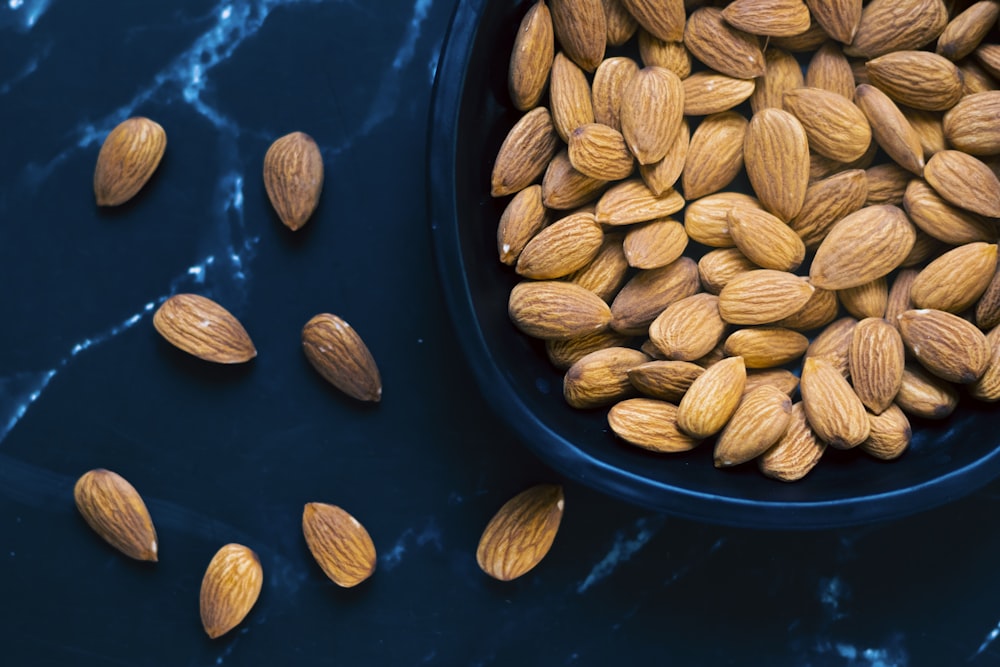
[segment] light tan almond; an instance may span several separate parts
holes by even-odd
[[[859,286],[844,289],[837,292],[838,299],[848,313],[859,319],[870,318],[880,318],[884,316],[888,300],[888,282],[886,277],[881,277]]]
[[[573,209],[595,200],[607,187],[608,181],[592,178],[581,173],[574,168],[569,159],[568,150],[564,149],[555,154],[545,168],[541,186],[543,204],[549,209],[564,210]],[[559,139],[554,135],[556,143]]]
[[[611,347],[622,347],[629,341],[629,337],[609,329],[561,340],[545,340],[546,353],[549,360],[555,368],[565,371],[586,355],[596,351]]]
[[[911,180],[915,180],[912,173],[891,162],[871,166],[864,171],[868,182],[868,194],[865,202],[866,206],[889,204],[898,206],[903,203],[906,188]]]
[[[977,242],[960,246],[944,253],[920,271],[913,283],[911,291],[911,300],[916,308],[941,310],[958,314],[973,306],[985,292],[997,269],[997,244]]]
[[[989,331],[1000,325],[1000,262],[986,289],[975,306],[975,323],[984,331]]]
[[[872,58],[894,51],[920,48],[930,43],[941,34],[948,22],[947,8],[942,0],[873,0],[864,7],[853,41],[844,49],[848,55]]]
[[[867,196],[868,181],[865,170],[851,169],[811,182],[808,187],[799,213],[788,224],[802,239],[808,250],[815,250],[821,243],[835,223],[864,206]]]
[[[604,58],[607,35],[607,25],[604,7],[601,0],[548,0],[555,36],[566,55],[584,70],[592,73]]]
[[[640,58],[645,66],[656,66],[663,67],[675,73],[679,78],[684,79],[690,75],[692,68],[692,57],[682,42],[672,41],[665,41],[656,37],[644,29],[639,29],[637,40]]]
[[[710,293],[717,295],[728,282],[741,273],[759,268],[736,248],[719,248],[705,253],[698,261],[699,275],[703,289]]]
[[[673,143],[664,158],[658,162],[647,165],[639,165],[639,173],[648,188],[657,196],[668,194],[675,185],[683,170],[690,141],[690,132],[688,120],[683,119]]]
[[[610,181],[628,177],[634,169],[634,160],[622,134],[613,128],[597,123],[590,123],[577,127],[570,136],[568,144],[568,155],[571,163],[577,171],[592,178]]]
[[[747,369],[770,369],[787,364],[802,356],[809,345],[809,340],[802,334],[789,329],[777,327],[751,327],[736,330],[726,338],[724,346],[725,353],[729,356],[743,356]]]
[[[491,178],[491,196],[498,197],[513,194],[527,187],[542,175],[558,147],[559,138],[555,131],[550,113],[545,107],[537,107],[521,117],[509,131],[502,144],[495,160]]]
[[[605,329],[612,319],[609,305],[597,295],[583,287],[573,283],[561,281],[523,281],[514,286],[510,294],[508,305],[509,318],[524,334],[545,340],[552,339],[567,339]]]
[[[962,73],[964,93],[966,96],[979,93],[1000,89],[1000,83],[998,83],[994,73],[990,71],[977,59],[968,58],[956,64]],[[1000,55],[1000,49],[998,49],[998,55]]]
[[[685,18],[686,14],[683,0],[620,0],[638,22],[642,28],[661,40],[677,42],[682,41],[684,34]]]
[[[691,362],[672,360],[654,360],[631,368],[628,372],[629,379],[633,386],[644,396],[674,403],[679,402],[692,383],[704,372],[704,368]]]
[[[749,207],[733,207],[728,214],[729,231],[738,249],[749,259],[761,268],[783,271],[792,271],[799,267],[805,256],[806,250],[803,241],[789,226],[767,211],[754,209]]]
[[[293,132],[282,137],[273,142],[265,155],[263,165],[263,179],[269,199],[283,224],[293,231],[299,229],[310,219],[318,204],[324,180],[324,172],[321,152],[314,139],[303,132]]]
[[[873,141],[865,154],[857,160],[846,163],[834,160],[815,152],[810,152],[809,171],[809,183],[846,171],[856,169],[866,169],[872,165],[879,149],[879,145]]]
[[[768,450],[757,459],[759,469],[767,477],[787,482],[800,480],[814,468],[822,457],[827,445],[816,436],[806,418],[803,403],[798,401],[792,407],[789,423],[783,436]]]
[[[768,108],[754,114],[747,129],[744,150],[745,168],[751,184],[762,206],[782,220],[787,222],[797,215],[802,207],[809,180],[809,145],[805,129],[798,119],[790,113],[780,109]]]
[[[608,405],[627,398],[635,392],[628,376],[628,370],[651,360],[644,352],[626,347],[609,347],[587,354],[576,362],[566,371],[563,381],[563,395],[567,403],[574,408],[584,409]]]
[[[969,384],[981,377],[990,361],[990,347],[982,331],[973,324],[958,316],[944,311],[927,309],[905,311],[899,317],[899,330],[905,344],[925,369],[944,380],[958,384]]]
[[[705,293],[698,293],[674,302],[665,308],[650,324],[648,334],[651,341],[660,351],[665,359],[691,361],[704,357],[722,340],[726,326],[719,315],[717,296]]]
[[[969,394],[979,400],[990,402],[1000,401],[1000,327],[995,327],[986,334],[986,339],[990,349],[990,359],[982,376],[969,386]]]
[[[748,121],[736,111],[728,111],[706,116],[691,136],[682,176],[682,188],[686,199],[693,200],[723,189],[743,170],[743,150]]]
[[[679,404],[677,412],[677,424],[682,431],[697,439],[707,438],[721,431],[736,410],[741,399],[746,378],[746,370],[742,357],[729,357],[711,366],[693,382]]]
[[[906,268],[917,266],[922,264],[927,260],[940,254],[945,248],[943,243],[929,235],[919,228],[915,228],[916,236],[913,247],[910,252],[899,266]]]
[[[591,89],[584,70],[560,50],[554,57],[550,75],[550,98],[552,122],[560,138],[567,143],[574,130],[578,127],[595,121]]]
[[[904,343],[897,329],[880,317],[871,317],[860,320],[854,328],[849,355],[849,366],[852,383],[855,391],[866,407],[875,414],[881,414],[892,404],[901,385],[905,359]]]
[[[992,43],[981,43],[974,51],[975,62],[966,60],[965,65],[978,64],[977,71],[971,71],[964,66],[960,67],[966,79],[975,78],[980,79],[979,85],[982,89],[974,90],[968,92],[982,92],[989,90],[996,89],[996,78],[1000,78],[1000,44]]]
[[[652,398],[630,398],[615,404],[608,412],[608,423],[612,431],[619,437],[631,444],[654,452],[665,453],[675,453],[688,451],[700,444],[701,440],[690,436],[679,429],[677,421],[677,406],[669,402]]]
[[[750,98],[751,110],[755,113],[765,108],[783,108],[783,97],[784,93],[804,85],[804,79],[801,65],[791,53],[780,49],[769,48],[764,51],[766,67],[764,75],[757,78],[755,88]]]
[[[662,311],[674,302],[697,293],[700,287],[696,262],[688,257],[683,257],[668,265],[654,269],[640,270],[624,285],[611,303],[612,328],[622,333],[633,335],[642,335],[646,333],[649,326]]]
[[[756,369],[748,370],[747,375],[747,379],[744,389],[744,395],[757,388],[764,385],[775,387],[787,395],[792,396],[798,386],[799,378],[789,370],[783,369],[772,368],[770,369]]]
[[[719,293],[719,309],[723,320],[731,324],[746,325],[756,325],[773,323],[798,311],[807,303],[814,289],[812,285],[801,277],[787,272],[765,269],[759,269],[736,275]]]
[[[733,0],[722,10],[722,15],[726,22],[738,29],[752,34],[769,37],[788,37],[801,34],[809,30],[812,21],[809,9],[802,0]]]
[[[497,231],[497,248],[500,261],[507,265],[513,266],[526,245],[547,223],[547,213],[542,201],[542,187],[536,184],[526,187],[515,195],[506,206],[501,216]]]
[[[513,104],[519,111],[527,111],[537,106],[546,90],[554,54],[554,33],[551,12],[543,0],[537,0],[529,8],[522,20],[512,50],[508,70],[508,88]]]
[[[327,577],[339,586],[346,588],[356,586],[370,577],[375,570],[377,561],[375,546],[368,532],[356,518],[338,506],[319,502],[305,503],[302,519],[302,531],[310,552]]]
[[[772,47],[796,53],[811,52],[819,48],[823,43],[829,39],[829,36],[822,27],[815,20],[811,22],[809,29],[796,35],[781,37],[773,37],[767,38],[768,45]]]
[[[610,302],[624,283],[627,277],[629,266],[627,258],[624,253],[623,238],[621,233],[605,234],[600,248],[592,260],[584,267],[567,277],[568,280],[594,293],[606,302]]]
[[[945,113],[943,120],[943,132],[949,143],[957,149],[973,155],[994,155],[1000,152],[1000,124],[996,123],[1000,115],[1000,91],[988,91],[963,97],[955,106]]]
[[[739,192],[718,192],[693,201],[687,206],[684,212],[685,229],[692,240],[707,246],[719,248],[728,248],[736,246],[729,230],[729,212],[734,208],[760,209],[758,201],[749,195]]]
[[[647,66],[632,76],[623,93],[620,117],[623,135],[628,146],[640,164],[651,164],[661,161],[671,147],[680,129],[683,113],[683,87],[680,79],[673,71],[657,66]]]
[[[641,269],[650,269],[668,265],[682,256],[689,240],[682,224],[669,218],[628,226],[622,247],[629,265]]]
[[[104,469],[94,469],[83,474],[74,485],[74,499],[76,507],[88,525],[106,542],[122,553],[134,559],[154,562],[158,560],[158,544],[156,531],[149,513],[140,495],[132,485],[117,473]]]
[[[867,61],[866,68],[869,82],[880,89],[896,102],[915,108],[929,110],[946,110],[955,105],[963,95],[963,77],[953,62],[942,56],[925,51],[893,51]]]
[[[694,362],[698,365],[706,369],[711,367],[727,358],[724,349],[724,345],[722,341],[707,354]]]
[[[895,460],[904,453],[908,447],[912,438],[912,431],[909,420],[898,405],[892,404],[884,411],[879,414],[868,414],[870,433],[868,438],[860,445],[860,449],[871,456],[883,460]]]
[[[835,366],[821,358],[807,357],[803,365],[800,383],[800,390],[807,420],[818,437],[833,447],[840,449],[850,449],[864,442],[869,436],[870,428],[865,407],[851,386]]]
[[[638,72],[639,67],[633,59],[623,56],[608,57],[599,65],[594,75],[591,87],[593,109],[596,122],[603,124],[621,132],[620,114],[623,96],[625,89],[633,76]]]
[[[130,200],[148,183],[164,155],[166,146],[166,134],[161,125],[146,117],[131,117],[117,125],[106,137],[99,152],[94,173],[94,190],[97,206],[118,206]]]
[[[803,307],[791,315],[775,322],[774,326],[800,331],[809,331],[823,327],[835,320],[839,312],[839,300],[835,291],[815,288],[809,299]]]
[[[895,276],[890,287],[884,316],[884,318],[889,324],[898,329],[898,317],[901,313],[914,308],[911,297],[912,285],[918,273],[918,269],[901,269]]]
[[[611,46],[620,46],[629,41],[638,29],[638,23],[625,6],[621,0],[602,0],[605,16],[607,31],[606,43]]]
[[[859,84],[855,92],[855,103],[862,111],[870,123],[872,134],[878,144],[897,164],[918,176],[922,176],[924,166],[923,147],[919,135],[893,101],[884,92],[869,84]]]
[[[741,104],[750,98],[757,85],[754,79],[740,79],[710,70],[701,70],[684,79],[681,83],[684,89],[684,115],[689,116],[704,116],[729,110]]]
[[[952,17],[938,38],[936,45],[936,53],[955,61],[961,60],[973,52],[995,24],[1000,14],[1000,4],[994,0],[981,0],[973,3],[956,15]]]
[[[916,365],[908,363],[904,369],[902,383],[895,402],[907,415],[928,419],[945,419],[953,413],[958,403],[958,394],[953,385],[928,373]]]
[[[479,541],[476,554],[477,562],[482,570],[491,577],[503,581],[509,581],[524,575],[538,565],[550,550],[558,531],[564,509],[564,495],[561,485],[541,484],[526,489],[507,501],[489,521]]]
[[[844,44],[851,44],[861,20],[863,0],[804,0],[812,16],[821,27],[834,39]]]
[[[153,325],[163,338],[176,347],[203,360],[224,364],[243,363],[256,357],[256,349],[242,324],[227,310],[212,300],[200,295],[183,293],[174,295],[162,303],[153,315]]]
[[[210,638],[215,639],[225,634],[240,624],[249,613],[258,599],[263,583],[263,571],[257,554],[249,548],[240,544],[230,543],[220,548],[210,561],[203,578],[200,591],[200,611],[203,628]]]
[[[953,150],[945,150],[937,153],[928,160],[924,173],[925,180],[942,198],[960,208],[991,217],[1000,217],[1000,181],[988,166],[976,158],[961,151]]]
[[[521,253],[516,264],[516,272],[523,277],[542,280],[566,276],[584,267],[596,256],[602,245],[604,232],[591,213],[573,213],[558,220],[545,227],[528,242]]]
[[[943,125],[943,113],[936,111],[930,111],[903,106],[899,109],[919,136],[923,150],[925,160],[937,152],[949,148]]]
[[[865,207],[843,218],[833,226],[817,250],[810,269],[809,278],[815,286],[827,289],[840,290],[864,284],[886,275],[899,266],[912,248],[916,237],[915,231],[902,209],[889,205]]]
[[[704,6],[694,10],[689,16],[684,28],[683,41],[691,54],[710,69],[738,79],[752,79],[765,74],[766,65],[759,38],[734,27],[723,18],[723,10],[715,7]]]
[[[301,335],[303,351],[308,361],[323,378],[348,395],[358,400],[376,402],[381,401],[382,385],[378,367],[368,348],[356,330],[340,317],[327,313],[321,313],[310,319],[303,328]]]
[[[738,465],[749,461],[764,453],[783,436],[791,421],[792,402],[789,396],[778,388],[768,385],[764,385],[744,394],[737,409],[719,435],[714,450],[713,456],[715,468],[723,468]]]
[[[812,340],[805,354],[805,358],[814,358],[826,361],[839,371],[844,378],[850,377],[849,359],[854,330],[858,322],[855,318],[848,316],[839,319],[831,323]]]
[[[675,191],[671,190],[661,195],[657,195],[650,190],[640,178],[633,178],[616,184],[607,190],[598,201],[595,215],[599,223],[612,226],[625,225],[667,217],[684,208],[684,198]]]
[[[827,90],[838,94],[849,100],[853,100],[856,84],[851,66],[838,43],[831,41],[827,41],[812,55],[807,66],[804,85]]]

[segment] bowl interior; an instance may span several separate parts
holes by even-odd
[[[459,3],[438,71],[430,135],[429,180],[433,234],[442,284],[463,347],[484,395],[531,449],[560,472],[618,497],[677,515],[724,524],[774,528],[822,528],[900,516],[946,502],[979,487],[1000,473],[996,408],[964,396],[954,416],[939,422],[911,419],[914,435],[910,449],[897,461],[883,463],[856,451],[827,451],[817,467],[801,481],[786,484],[763,477],[752,462],[726,471],[713,468],[711,441],[685,454],[657,455],[617,440],[606,424],[606,408],[583,412],[569,407],[562,398],[562,374],[548,362],[542,343],[520,333],[507,318],[507,298],[518,277],[497,259],[496,226],[508,198],[494,199],[489,196],[490,171],[497,151],[511,125],[521,116],[509,102],[506,84],[508,57],[526,3],[475,0]]]

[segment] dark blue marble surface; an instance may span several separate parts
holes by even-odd
[[[998,482],[947,506],[889,523],[820,532],[765,532],[693,523],[627,505],[551,473],[522,446],[480,396],[460,355],[436,278],[426,213],[425,146],[432,80],[454,1],[182,0],[166,3],[9,0],[0,5],[0,354],[0,644],[4,665],[586,665],[637,664],[885,667],[1000,664],[1000,537],[992,529],[1000,502]],[[553,550],[537,569],[503,585],[482,575],[473,557],[480,532],[502,502],[532,483],[563,482],[567,510]],[[160,563],[136,564],[113,551],[88,529],[73,507],[72,486],[78,475],[96,466],[117,470],[146,498],[160,537]],[[218,368],[184,356],[154,333],[151,314],[168,295],[186,291],[203,293],[231,309],[251,333],[260,357],[242,368]],[[100,141],[116,123],[135,113],[155,118],[169,135],[166,157],[148,188],[122,210],[97,210],[91,179]],[[339,314],[361,332],[383,371],[384,399],[378,406],[356,404],[323,382],[300,353],[299,331],[310,316],[322,311]],[[310,133],[322,147],[327,178],[319,210],[306,228],[292,235],[270,209],[260,176],[262,158],[271,140],[294,129]],[[312,500],[339,504],[365,523],[379,551],[378,571],[360,587],[344,591],[328,581],[308,553],[300,532],[301,505]],[[213,642],[201,630],[197,598],[203,570],[217,547],[235,540],[259,552],[266,576],[260,601],[239,629]]]

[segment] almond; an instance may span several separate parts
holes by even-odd
[[[811,18],[809,9],[802,0],[734,0],[726,5],[722,12],[723,18],[731,25],[740,30],[756,35],[774,37],[787,37],[802,34],[810,28]]]
[[[564,494],[560,485],[541,484],[526,489],[506,502],[488,523],[479,541],[476,556],[480,568],[491,577],[503,581],[513,580],[532,570],[548,553],[557,534],[564,508]]]
[[[853,40],[860,22],[862,13],[863,0],[804,0],[814,20],[834,39],[844,44],[850,44]]]
[[[946,112],[943,119],[943,132],[949,143],[955,148],[971,155],[994,155],[1000,152],[1000,129],[996,121],[1000,114],[1000,91],[989,91],[965,96]]]
[[[550,160],[557,150],[559,138],[555,131],[551,115],[546,107],[537,107],[521,117],[509,131],[500,148],[494,163],[491,180],[491,196],[498,197],[513,194],[529,186],[544,172]]]
[[[839,94],[849,100],[853,100],[856,84],[851,66],[847,58],[838,44],[832,41],[827,41],[812,55],[807,66],[805,77],[805,86],[824,89]],[[814,2],[823,0],[812,0]]]
[[[884,411],[877,415],[869,413],[868,417],[870,428],[869,437],[859,446],[862,451],[876,458],[883,460],[892,460],[898,458],[908,447],[912,438],[912,431],[908,418],[899,406],[892,404]]]
[[[736,248],[719,248],[706,253],[699,259],[698,264],[699,275],[702,286],[707,292],[717,295],[725,285],[737,275],[760,267],[752,262]]]
[[[765,108],[783,108],[783,96],[785,92],[804,86],[803,74],[801,65],[793,55],[781,49],[769,48],[764,51],[766,67],[764,75],[756,79],[756,85],[750,99],[752,113],[755,113]],[[853,93],[853,80],[851,89]]]
[[[760,369],[748,370],[746,383],[744,389],[744,395],[757,388],[764,385],[775,387],[790,397],[798,387],[799,379],[795,374],[785,369],[773,369]]]
[[[346,588],[356,586],[371,576],[376,566],[376,550],[368,532],[356,518],[338,506],[319,502],[305,503],[302,519],[302,531],[309,550],[327,577],[339,586]]]
[[[1000,45],[981,45],[976,51],[976,59],[966,59],[957,64],[963,76],[963,85],[965,96],[998,89],[997,76],[997,67],[1000,63]],[[987,52],[991,53],[990,60],[982,58]]]
[[[859,319],[870,318],[880,318],[884,316],[888,300],[888,282],[885,277],[881,277],[862,285],[837,291],[838,299],[848,313]]]
[[[666,41],[679,42],[684,37],[685,17],[685,8],[683,0],[620,0],[636,19],[642,28],[659,39]]]
[[[259,559],[254,551],[243,545],[232,543],[220,548],[210,561],[203,578],[200,593],[200,609],[203,628],[211,639],[218,638],[234,628],[246,617],[256,602],[263,585],[263,573]]]
[[[899,109],[919,136],[923,150],[925,159],[937,152],[948,148],[943,125],[943,113],[939,111],[930,111],[903,106]]]
[[[916,235],[913,227],[902,210],[894,206],[882,205],[865,207],[843,218],[833,226],[817,250],[809,274],[810,280],[815,286],[827,289],[839,290],[864,284],[886,275],[899,266],[913,247]]]
[[[986,336],[990,351],[990,359],[982,376],[969,386],[969,393],[974,397],[982,401],[995,402],[1000,400],[1000,327],[994,327]]]
[[[725,339],[724,350],[728,356],[743,356],[747,369],[756,369],[773,368],[787,364],[801,357],[809,346],[809,340],[802,334],[789,329],[778,327],[753,327],[736,330]]]
[[[791,421],[792,402],[788,395],[777,388],[769,385],[764,385],[744,394],[737,409],[718,437],[713,455],[715,467],[720,468],[735,466],[751,460],[764,453],[784,435]]]
[[[748,121],[739,113],[731,111],[709,115],[703,119],[691,137],[682,174],[682,185],[685,198],[689,200],[696,199],[723,189],[743,170],[743,148]]]
[[[800,121],[808,138],[810,148],[824,156],[843,162],[849,162],[861,158],[866,152],[871,142],[871,129],[865,115],[849,100],[835,93],[818,88],[801,87],[784,93],[784,107]]]
[[[855,102],[862,111],[870,123],[872,134],[879,146],[898,164],[918,176],[922,176],[924,164],[923,148],[919,134],[914,129],[895,103],[883,92],[870,84],[859,84],[855,92]]]
[[[821,358],[811,357],[806,359],[803,365],[800,384],[800,390],[807,420],[818,437],[837,449],[853,448],[866,440],[871,432],[865,407],[848,382],[832,364]]]
[[[667,359],[692,361],[703,357],[711,351],[722,338],[726,326],[719,315],[717,296],[704,293],[699,293],[676,301],[665,308],[649,326],[649,338]]]
[[[621,132],[620,113],[624,92],[631,78],[638,72],[639,68],[635,61],[630,58],[622,56],[608,57],[598,65],[591,85],[592,103],[596,122],[603,124]]]
[[[542,187],[536,184],[527,187],[517,193],[506,206],[501,216],[497,232],[497,246],[500,262],[513,266],[529,241],[547,224],[547,214],[542,199]]]
[[[730,110],[752,97],[756,85],[754,79],[741,79],[710,70],[702,70],[691,75],[681,81],[684,92],[684,114],[688,116],[701,116]]]
[[[938,38],[935,52],[953,61],[960,60],[973,52],[997,21],[1000,11],[1000,5],[994,0],[981,0],[971,4],[963,11],[952,17]]]
[[[720,192],[697,199],[688,204],[684,214],[685,229],[692,240],[705,245],[718,248],[727,248],[735,246],[735,242],[730,233],[729,226],[729,212],[735,208],[761,209],[759,203],[755,198],[740,192]]]
[[[626,43],[637,32],[638,24],[621,0],[602,0],[607,27],[607,34],[606,41],[609,46],[620,46]]]
[[[807,249],[812,250],[817,248],[835,223],[865,206],[868,184],[865,170],[853,169],[844,171],[809,184],[799,213],[789,222],[790,226],[802,239]]]
[[[512,49],[508,72],[508,86],[511,99],[517,109],[521,111],[527,111],[537,106],[547,88],[550,70],[554,56],[554,33],[551,12],[543,0],[538,0],[531,5],[522,20]]]
[[[689,123],[685,118],[680,124],[678,132],[673,143],[662,160],[648,165],[638,165],[641,178],[652,193],[658,196],[668,195],[675,185],[683,170],[689,146],[690,136]]]
[[[635,391],[628,377],[628,370],[651,360],[648,356],[638,350],[624,347],[610,347],[587,354],[572,365],[565,373],[563,383],[563,395],[567,403],[574,408],[585,409],[611,404],[628,397]]]
[[[158,545],[156,532],[148,511],[141,497],[132,485],[117,473],[103,469],[94,469],[81,476],[74,485],[74,498],[77,509],[88,525],[103,539],[117,550],[134,559],[154,562],[158,560]]]
[[[163,157],[166,146],[166,135],[164,129],[156,122],[144,117],[131,117],[120,123],[106,137],[99,152],[94,174],[94,189],[97,206],[118,206],[133,198],[151,178]]]
[[[723,16],[723,10],[715,7],[704,6],[695,10],[689,15],[684,28],[683,41],[692,55],[711,69],[738,79],[751,79],[765,74],[766,64],[758,37],[740,30],[727,23]]]
[[[904,370],[901,387],[896,397],[896,404],[906,413],[912,416],[928,419],[943,419],[951,415],[958,403],[958,394],[952,385],[938,378],[911,364],[907,364]]]
[[[754,114],[747,129],[744,150],[744,160],[747,174],[754,191],[764,208],[786,222],[799,213],[803,203],[809,179],[809,146],[806,132],[799,120],[790,113],[779,109],[769,108]]]
[[[1000,323],[1000,262],[997,269],[991,277],[989,284],[976,305],[975,312],[975,322],[982,330],[987,331],[996,328]]]
[[[232,314],[216,302],[200,295],[181,293],[168,298],[154,313],[153,322],[155,329],[172,345],[203,360],[227,364],[247,362],[256,356],[256,350],[245,329]]]
[[[602,245],[604,233],[591,213],[582,212],[568,215],[552,223],[540,231],[527,243],[520,255],[516,264],[516,272],[523,277],[535,279],[550,279],[566,276],[585,266],[595,257]]]
[[[898,329],[898,317],[901,313],[914,308],[911,297],[912,285],[919,272],[915,269],[903,269],[897,273],[889,290],[884,318],[889,324]]]
[[[905,351],[903,341],[897,329],[880,317],[863,319],[854,327],[849,354],[849,367],[854,390],[867,408],[877,415],[889,408],[901,386],[905,359]]]
[[[870,60],[865,65],[870,83],[880,89],[896,102],[918,109],[931,110],[946,110],[955,105],[963,96],[963,77],[953,62],[942,56],[925,51],[894,51]]]
[[[848,55],[872,58],[894,51],[919,48],[928,44],[941,34],[948,22],[947,8],[942,0],[873,0],[864,7],[853,41],[844,49]]]
[[[944,244],[940,241],[929,235],[919,228],[915,228],[915,232],[916,236],[913,247],[910,252],[900,265],[905,268],[917,266],[922,264],[927,260],[941,253],[944,249]]]
[[[942,254],[920,271],[912,284],[911,299],[916,308],[941,310],[958,314],[973,306],[986,290],[996,271],[997,265],[997,244],[978,242],[960,246]]]
[[[809,52],[818,49],[823,43],[829,39],[829,36],[824,30],[816,21],[812,21],[810,25],[809,29],[796,35],[781,37],[773,37],[767,38],[769,46],[792,52]]]
[[[564,51],[575,63],[588,72],[593,72],[603,59],[606,45],[607,25],[604,7],[601,0],[548,0],[551,10],[551,16],[555,35]]]
[[[573,209],[586,204],[600,195],[606,188],[608,181],[592,178],[581,173],[572,166],[568,156],[568,150],[562,150],[555,154],[544,169],[544,176],[541,184],[542,202],[547,208],[561,210]],[[558,138],[553,135],[557,143]]]
[[[656,66],[663,67],[675,73],[679,78],[684,79],[691,74],[692,66],[692,57],[682,42],[666,41],[659,39],[644,29],[639,29],[637,42],[641,60],[645,66]]]
[[[772,323],[796,312],[802,308],[809,299],[814,289],[812,285],[804,279],[791,273],[765,269],[759,269],[740,274],[731,280],[719,293],[719,310],[723,320],[731,324],[752,325]]]
[[[265,187],[271,203],[283,224],[293,231],[301,228],[310,218],[318,205],[324,179],[323,162],[319,147],[311,136],[302,132],[294,132],[283,136],[273,142],[264,156],[263,176]]]
[[[988,217],[1000,217],[1000,181],[987,165],[967,153],[955,150],[946,150],[934,154],[927,163],[924,173],[925,180],[942,198],[956,206]]]
[[[653,360],[631,368],[627,374],[632,385],[644,396],[674,403],[679,402],[692,383],[704,372],[704,368],[691,362],[672,360]]]
[[[673,72],[665,68],[648,65],[632,76],[623,93],[620,115],[622,133],[629,148],[640,164],[652,164],[664,158],[679,132],[683,114],[683,89],[680,78]]]
[[[550,98],[552,122],[560,138],[567,143],[574,130],[581,125],[595,122],[591,88],[584,71],[563,52],[559,50],[554,57],[550,75]]]
[[[697,439],[707,438],[721,431],[738,407],[746,379],[746,370],[742,357],[729,357],[711,366],[693,382],[679,404],[677,412],[677,424],[682,431]]]
[[[669,216],[683,208],[685,203],[683,197],[672,189],[661,195],[657,195],[648,188],[642,180],[636,178],[617,183],[605,192],[598,201],[595,214],[598,222],[605,225],[617,226],[652,220]]]
[[[610,347],[623,346],[628,342],[629,337],[609,329],[594,332],[571,338],[560,340],[545,340],[545,347],[548,358],[554,367],[565,371],[580,359],[593,352]]]
[[[645,269],[658,268],[671,263],[681,257],[688,244],[689,239],[682,224],[670,218],[631,225],[626,233],[622,247],[629,265],[636,268]]]
[[[819,461],[826,448],[826,443],[817,438],[806,418],[803,404],[800,402],[793,404],[787,428],[783,436],[768,450],[757,459],[759,469],[766,477],[788,482],[801,479],[813,469]]]
[[[854,330],[859,321],[854,318],[849,316],[838,319],[830,324],[812,340],[805,354],[806,359],[812,358],[821,359],[829,363],[845,378],[850,376],[849,359]]]
[[[803,307],[791,315],[774,322],[774,326],[800,331],[810,331],[827,325],[835,320],[839,311],[839,303],[837,292],[816,287],[809,299]]]
[[[690,436],[680,430],[677,421],[678,407],[672,403],[651,398],[630,398],[617,403],[609,410],[607,419],[610,428],[616,435],[631,444],[652,451],[662,453],[674,453],[688,451],[700,444],[700,440]]]
[[[623,286],[611,304],[611,327],[620,332],[631,335],[643,335],[656,317],[671,304],[698,292],[700,286],[696,263],[690,257],[683,257],[670,264],[656,269],[640,270]]]
[[[745,207],[733,207],[728,213],[729,231],[738,249],[749,259],[761,268],[783,271],[792,271],[800,266],[805,256],[806,250],[803,241],[788,225],[766,211]]]
[[[903,203],[906,189],[911,180],[916,180],[910,172],[892,162],[872,166],[864,171],[868,182],[868,194],[865,202],[867,206],[884,204],[899,205]]]
[[[606,302],[610,302],[625,281],[629,267],[628,260],[624,252],[623,237],[620,233],[604,234],[604,239],[597,253],[587,265],[567,277],[568,280],[594,293]]]
[[[530,336],[543,339],[566,339],[605,329],[611,321],[611,313],[607,303],[594,293],[579,285],[562,281],[525,281],[515,285],[510,294],[508,306],[509,317],[520,330]]]
[[[929,372],[947,381],[959,384],[970,384],[982,376],[990,360],[990,346],[985,336],[975,325],[956,315],[938,310],[920,309],[903,312],[899,317],[899,331],[906,346]]]
[[[303,328],[301,335],[303,350],[308,361],[323,378],[348,395],[358,400],[378,402],[382,395],[382,384],[377,366],[368,348],[358,333],[344,320],[334,314],[322,313],[310,319]]]

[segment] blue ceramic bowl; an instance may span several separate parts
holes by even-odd
[[[506,84],[509,53],[526,3],[486,0],[462,0],[458,4],[438,67],[429,140],[429,182],[432,230],[441,282],[455,326],[482,393],[497,412],[537,455],[560,473],[614,496],[670,514],[716,523],[764,528],[821,528],[870,522],[906,515],[951,501],[980,487],[1000,473],[1000,419],[995,405],[983,405],[964,396],[954,416],[943,422],[912,420],[914,435],[910,449],[898,461],[880,462],[857,451],[828,451],[817,467],[803,480],[787,484],[763,477],[752,463],[724,471],[713,468],[710,442],[685,454],[657,455],[619,441],[607,428],[606,410],[580,411],[569,407],[562,398],[562,374],[551,366],[540,343],[521,334],[507,318],[507,298],[518,278],[497,260],[496,226],[507,199],[493,200],[488,193],[493,159],[506,133],[520,115],[510,104]]]

